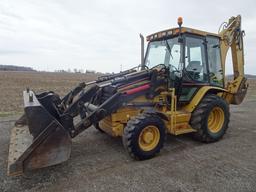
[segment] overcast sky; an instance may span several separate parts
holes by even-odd
[[[256,56],[255,52],[256,42],[256,0],[250,0],[229,1],[219,0],[214,0],[210,1],[202,0],[130,0],[21,0],[0,0],[0,64],[5,64],[29,66],[35,69],[52,71],[60,69],[88,69],[103,72],[119,72],[121,64],[125,70],[140,63],[140,49],[139,32],[145,35],[162,30],[177,26],[176,22],[178,16],[183,16],[184,20],[184,26],[196,28],[212,32],[217,32],[220,24],[231,16],[242,15],[242,26],[246,33],[245,40],[245,51],[246,73],[256,74]],[[228,66],[228,73],[231,73],[231,66]]]

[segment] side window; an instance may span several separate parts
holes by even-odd
[[[210,83],[214,85],[223,87],[223,73],[221,64],[220,49],[219,44],[220,46],[219,39],[216,37],[209,37],[211,36],[207,37],[207,45],[208,57],[209,69],[210,75],[209,73],[210,79]]]
[[[179,68],[180,60],[180,44],[174,44],[171,49],[171,52],[169,64],[170,64],[176,68],[177,69]]]
[[[198,62],[202,63],[202,58],[201,47],[193,47],[191,48],[190,49],[190,60],[193,61],[200,61]]]
[[[180,51],[181,47],[179,41],[178,43],[178,39],[177,37],[172,39],[167,40],[167,42],[169,46],[168,56],[167,56],[168,58],[166,62],[164,63],[171,65],[171,70],[177,70],[180,66],[180,61],[181,63],[180,58],[181,60],[180,55],[181,54]]]
[[[185,65],[188,76],[192,79],[198,81],[204,82],[208,82],[207,68],[206,64],[205,49],[204,40],[199,38],[193,37],[188,37],[186,38],[185,57]]]
[[[165,60],[166,50],[166,46],[164,42],[154,42],[156,43],[151,43],[149,46],[149,50],[148,57],[146,61],[146,65],[150,68],[155,66],[159,64],[164,64]]]

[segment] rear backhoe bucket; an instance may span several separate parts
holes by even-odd
[[[23,95],[24,99],[24,108],[25,114],[15,123],[15,127],[12,129],[11,134],[9,149],[8,164],[8,175],[21,175],[25,171],[39,168],[46,167],[53,165],[58,164],[65,161],[69,158],[71,150],[71,140],[70,136],[68,132],[49,112],[38,100],[35,95],[32,91],[24,91]]]
[[[231,103],[237,105],[241,104],[244,99],[246,95],[247,91],[249,85],[248,85],[246,77],[245,79],[244,77],[241,81],[241,82],[237,91],[234,95],[233,93],[233,99]]]

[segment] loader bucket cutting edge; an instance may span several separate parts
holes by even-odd
[[[30,92],[24,92],[23,97],[24,95],[25,113],[26,121],[20,122],[15,125],[11,132],[8,161],[8,166],[7,175],[21,175],[25,171],[39,168],[46,167],[53,165],[58,164],[65,161],[69,158],[71,151],[71,139],[69,133],[39,102],[34,94],[31,90]],[[29,96],[33,95],[33,101],[29,100]],[[37,130],[36,134],[31,134],[31,131],[35,132]]]

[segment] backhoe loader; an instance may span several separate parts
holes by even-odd
[[[29,170],[55,165],[68,160],[71,152],[71,139],[90,127],[94,127],[100,131],[115,137],[122,137],[124,147],[132,158],[139,160],[150,159],[160,152],[165,140],[166,134],[179,135],[189,133],[195,138],[206,143],[217,141],[222,138],[228,127],[230,115],[229,108],[230,104],[238,105],[242,102],[247,92],[248,84],[244,74],[244,53],[243,40],[244,32],[241,28],[241,15],[231,18],[221,26],[218,33],[211,33],[182,26],[182,18],[178,17],[178,27],[165,30],[147,36],[148,45],[144,55],[144,39],[141,34],[141,42],[142,46],[140,66],[115,74],[102,76],[91,82],[82,82],[62,98],[52,91],[37,94],[28,88],[23,92],[24,102],[24,114],[17,121],[11,133],[8,162],[8,175],[20,175]],[[231,48],[233,68],[233,80],[227,82],[225,75],[225,61],[229,48]]]

